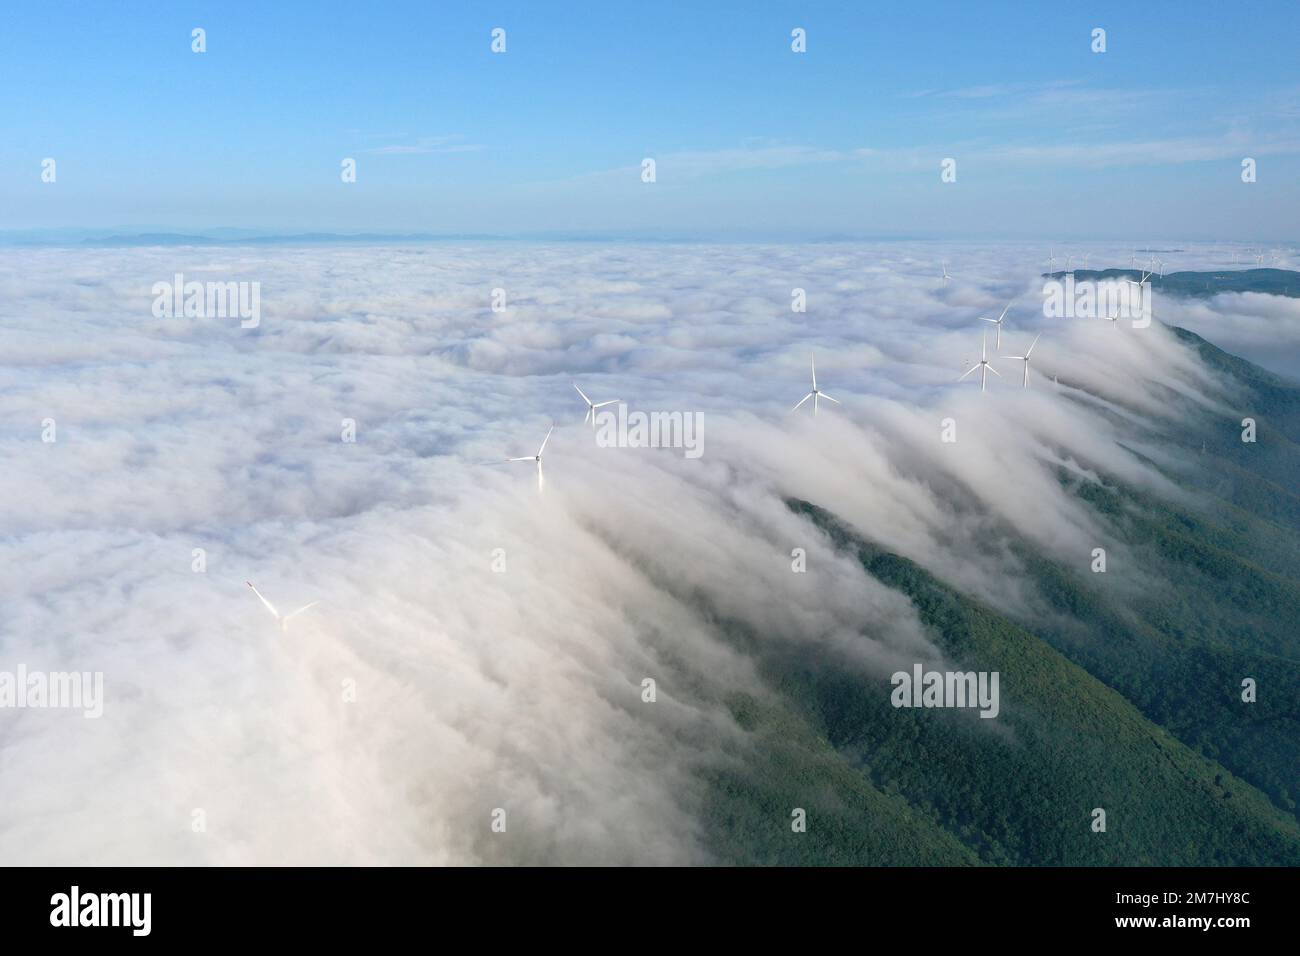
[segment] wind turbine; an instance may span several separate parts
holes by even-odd
[[[1125,279],[1128,283],[1139,287],[1151,278],[1152,273],[1143,270],[1142,275],[1140,280],[1133,280],[1130,278]]]
[[[791,412],[795,411],[811,397],[814,403],[814,417],[817,413],[819,399],[825,399],[833,402],[837,404],[843,404],[838,401],[819,389],[817,385],[815,373],[815,355],[812,359],[812,390],[791,409]]]
[[[1065,273],[1072,275],[1073,271],[1071,264],[1072,260],[1072,255],[1067,255],[1066,260],[1066,266]]]
[[[1049,272],[1054,272],[1054,264],[1057,258],[1054,253],[1054,249],[1049,246],[1049,259],[1047,260],[1049,265]]]
[[[980,361],[969,369],[959,377],[958,383],[977,369],[981,371],[981,392],[985,391],[986,385],[987,372],[991,371],[1000,378],[1000,373],[989,363],[986,352],[987,336],[985,331],[982,337],[982,342],[981,357]]]
[[[1024,371],[1022,388],[1028,388],[1028,376],[1030,361],[1033,349],[1041,336],[1041,332],[1034,340],[1030,347],[1023,356],[1008,356],[1009,358],[1024,361]]]
[[[246,581],[246,583],[253,591],[279,624],[282,633],[287,632],[289,620],[316,605],[320,601],[314,601],[286,615],[281,615],[278,611],[251,583]]]
[[[1009,303],[997,320],[981,317],[982,320],[995,325],[996,329],[996,337],[995,348],[1000,349],[1000,334],[1003,323],[1012,303]]]
[[[1139,280],[1134,280],[1130,278],[1124,279],[1128,284],[1133,285],[1140,300],[1142,287],[1152,277],[1152,273],[1143,270]],[[1118,327],[1119,312],[1117,308],[1113,313],[1104,317]]]
[[[1136,250],[1134,249],[1130,257],[1130,265],[1131,267],[1136,265],[1137,259],[1136,254]]]
[[[609,405],[619,403],[619,399],[605,401],[597,403],[593,403],[583,391],[575,383],[571,383],[575,389],[587,405],[587,412],[584,418],[584,425],[589,417],[593,430],[595,427],[596,409]]]
[[[545,447],[554,429],[554,424],[552,424],[537,453],[535,456],[527,456],[505,459],[506,463],[522,461],[535,461],[537,466],[538,484],[539,493],[542,489],[543,483],[542,458]]]
[[[946,262],[941,262],[942,272],[942,281],[945,286],[952,279],[951,275],[947,271],[946,266]]]

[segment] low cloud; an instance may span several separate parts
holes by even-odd
[[[1081,562],[1105,530],[1056,480],[1062,467],[1086,480],[1100,471],[1162,495],[1179,494],[1146,460],[1172,454],[1158,439],[1166,424],[1228,400],[1221,381],[1167,331],[1042,318],[1038,247],[894,245],[721,246],[435,243],[395,247],[223,248],[220,271],[202,248],[12,250],[0,265],[1,442],[11,492],[0,499],[0,666],[105,672],[104,716],[96,722],[39,712],[9,712],[0,746],[0,855],[14,863],[251,863],[690,862],[710,858],[697,823],[702,775],[745,739],[724,703],[730,692],[763,693],[756,653],[825,654],[875,676],[939,655],[907,600],[876,583],[784,505],[793,496],[827,507],[866,536],[1003,607],[1023,601],[1011,542],[1019,535],[1060,560]],[[700,412],[708,425],[707,453],[597,447],[572,380],[596,400],[617,396],[636,409]],[[205,268],[223,279],[261,281],[264,317],[255,331],[225,319],[154,319],[150,283]],[[987,393],[955,379],[979,350],[983,316],[1012,300],[1003,354],[1041,333],[1030,390],[1006,357]],[[1222,296],[1205,304],[1167,304],[1166,319],[1218,324],[1217,342],[1294,319],[1293,313]],[[321,601],[282,633],[243,583],[250,580],[281,609]],[[789,412],[808,387],[813,353],[820,386],[844,404]],[[554,421],[540,496],[530,455]],[[1129,249],[1093,249],[1094,265],[1126,262]],[[792,288],[806,290],[808,312],[791,312]],[[490,831],[493,809],[507,811],[507,834]],[[957,421],[957,443],[939,441],[945,418]],[[758,635],[758,651],[735,641],[737,628]],[[808,572],[792,572],[792,550],[804,549]],[[57,442],[41,442],[44,420],[57,422]],[[492,311],[492,289],[505,289],[507,310]],[[341,441],[343,419],[356,422],[356,442]],[[642,701],[643,680],[656,681],[657,702]],[[941,257],[960,281],[938,282]]]

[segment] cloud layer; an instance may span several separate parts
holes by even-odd
[[[735,689],[763,692],[751,658],[722,637],[717,621],[734,621],[798,652],[838,655],[867,675],[938,656],[908,603],[831,550],[783,505],[792,496],[828,507],[868,536],[1003,606],[1022,602],[1009,543],[1016,533],[1064,561],[1082,562],[1105,531],[1057,482],[1057,469],[1109,474],[1164,495],[1178,494],[1143,458],[1168,459],[1157,433],[1191,408],[1228,409],[1231,393],[1164,329],[1043,318],[1038,292],[1046,251],[1035,246],[811,245],[794,247],[483,243],[391,247],[36,249],[9,252],[0,263],[0,433],[10,491],[0,499],[0,669],[104,671],[106,700],[101,720],[58,711],[0,710],[0,859],[16,863],[254,863],[683,862],[709,859],[699,827],[700,773],[745,746],[721,699]],[[687,461],[677,449],[598,448],[572,380],[596,400],[622,398],[630,408],[703,414],[704,456]],[[1294,301],[1226,295],[1200,303],[1156,300],[1157,316],[1248,355],[1294,321]],[[262,321],[153,318],[150,287],[180,272],[196,280],[261,282]],[[1041,331],[1029,390],[1019,389],[1020,363],[1001,357],[988,392],[954,379],[979,356],[982,321],[1014,299],[1001,352],[1017,355]],[[243,582],[250,579],[283,610],[321,600],[283,635]],[[788,413],[808,388],[815,353],[819,385],[844,404]],[[531,462],[488,464],[533,453],[553,421],[542,494]],[[1221,266],[1222,250],[1183,247],[1175,267]],[[1124,264],[1129,250],[1091,247],[1094,267]],[[794,548],[807,551],[808,573],[791,573]],[[807,312],[791,311],[792,289],[806,290]],[[507,833],[490,831],[494,809],[506,810]],[[957,442],[940,441],[944,419],[955,421]],[[657,681],[657,701],[642,701],[644,679]],[[344,419],[356,421],[356,442],[341,441]],[[504,290],[506,311],[492,311],[493,289]],[[958,278],[944,287],[939,260]],[[58,440],[40,440],[48,418]]]

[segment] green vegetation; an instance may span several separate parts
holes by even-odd
[[[1109,478],[1089,482],[1062,471],[1061,485],[1087,505],[1117,544],[1107,575],[1091,574],[1085,557],[1066,568],[1005,529],[1040,605],[1009,616],[956,589],[908,559],[883,550],[813,502],[788,503],[879,582],[907,596],[952,669],[1000,672],[1001,714],[984,721],[972,710],[893,708],[889,675],[750,631],[689,596],[713,629],[755,661],[768,693],[731,696],[725,703],[747,735],[747,749],[707,773],[706,837],[719,860],[740,864],[1300,865],[1300,495],[1300,389],[1181,330],[1173,330],[1210,364],[1236,380],[1260,430],[1257,444],[1242,444],[1239,419],[1188,418],[1164,439],[1195,453],[1187,470],[1168,476],[1194,493],[1193,504],[1169,502]],[[808,810],[807,834],[790,832],[790,810]],[[1240,698],[1243,677],[1257,681],[1259,700],[1247,705]],[[1095,834],[1090,827],[1093,807],[1107,810],[1107,832]]]
[[[1226,269],[1210,271],[1189,271],[1150,276],[1149,281],[1154,289],[1188,297],[1205,298],[1225,292],[1255,292],[1300,298],[1300,272],[1278,269],[1260,268],[1256,269]],[[1109,280],[1140,279],[1148,273],[1141,269],[1108,269],[1104,270],[1074,270],[1073,275],[1076,282]],[[1062,271],[1044,274],[1049,278],[1062,279],[1068,274]]]

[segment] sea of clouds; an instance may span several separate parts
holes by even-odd
[[[1043,318],[1044,246],[824,243],[793,246],[596,243],[425,243],[421,244],[4,249],[0,259],[0,441],[6,472],[0,503],[0,667],[104,672],[103,717],[53,710],[0,710],[0,861],[8,863],[256,863],[689,862],[709,859],[700,771],[743,756],[747,741],[722,702],[734,690],[764,693],[753,659],[719,634],[719,619],[749,627],[787,653],[836,656],[887,691],[891,669],[942,660],[906,599],[876,584],[784,504],[799,497],[831,510],[861,533],[1001,607],[1027,608],[1011,536],[1084,567],[1094,546],[1123,549],[1059,483],[1058,470],[1107,475],[1169,497],[1183,494],[1152,465],[1179,467],[1161,429],[1201,409],[1232,415],[1234,394],[1160,323],[1188,326],[1225,348],[1294,373],[1300,351],[1298,301],[1243,294],[1190,302],[1156,296],[1156,324]],[[703,415],[703,453],[598,446],[572,381],[596,401]],[[259,281],[262,315],[256,329],[231,318],[155,318],[151,287],[179,273],[194,281]],[[988,391],[956,377],[978,359],[986,322],[1012,302]],[[1165,254],[1166,270],[1227,267],[1224,248],[1184,246]],[[250,580],[283,611],[320,600],[282,633],[244,582]],[[813,354],[820,386],[843,404],[789,411],[809,388]],[[1092,268],[1127,266],[1129,248],[1089,247]],[[540,494],[533,463],[501,460],[533,454],[553,422]],[[1015,360],[1040,332],[1028,390]],[[793,288],[806,290],[807,312],[791,311]],[[807,573],[792,573],[794,548],[806,550]],[[944,419],[955,421],[957,442],[940,441]],[[341,441],[344,418],[356,421],[356,442]],[[506,810],[506,833],[490,829],[495,809]],[[644,679],[657,681],[657,700],[642,701]],[[492,289],[505,290],[506,310],[492,311]]]

